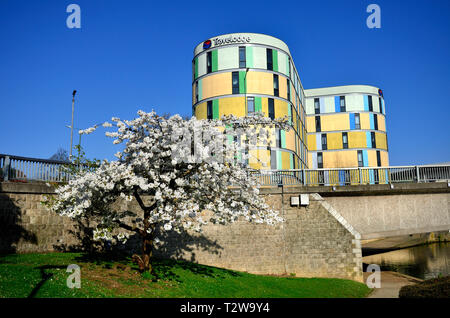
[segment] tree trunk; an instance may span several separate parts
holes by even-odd
[[[153,255],[153,248],[155,233],[154,234],[155,228],[156,227],[153,225],[149,227],[151,228],[151,233],[147,233],[147,230],[143,231],[142,238],[141,256],[135,254],[132,258],[133,262],[139,266],[140,273],[141,272],[149,271],[153,275],[152,259]]]

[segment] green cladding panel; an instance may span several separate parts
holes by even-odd
[[[240,71],[239,74],[239,93],[241,94],[245,94],[246,92],[246,72],[244,71]]]
[[[249,46],[247,46],[246,49],[246,67],[251,68],[255,67],[254,66],[253,57],[253,47]]]
[[[282,148],[286,148],[286,134],[285,130],[281,130],[281,146]]]
[[[218,69],[218,51],[217,49],[212,51],[212,72],[216,72]]]
[[[213,99],[213,119],[219,119],[219,99],[215,99],[214,101]]]
[[[278,71],[278,51],[274,49],[273,51],[272,49],[273,63],[273,71]]]
[[[277,150],[276,152],[277,156],[277,169],[281,170],[282,168],[282,155],[281,151]]]
[[[255,97],[255,112],[262,112],[262,98],[260,97]]]
[[[198,77],[198,58],[197,56],[194,60],[194,79],[197,79]]]

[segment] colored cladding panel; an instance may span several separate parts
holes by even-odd
[[[213,119],[219,119],[219,99],[214,99],[212,105],[213,103]]]
[[[370,122],[370,118],[369,113],[360,113],[360,123],[361,129],[371,129]]]
[[[380,131],[384,131],[384,132],[386,131],[385,118],[384,116],[379,115],[377,116],[378,118],[378,130]]]
[[[266,69],[267,65],[267,61],[266,48],[264,47],[260,47],[254,46],[253,48],[252,46],[253,52],[253,63],[254,63],[253,67],[256,68],[262,69]]]
[[[312,153],[311,156],[311,158],[309,162],[311,162],[311,166],[310,169],[316,169],[318,168],[317,159],[317,153]]]
[[[274,49],[272,51],[273,67],[273,71],[278,71],[278,51]]]
[[[218,50],[213,50],[211,55],[212,59],[212,72],[216,72],[218,69]]]
[[[321,130],[324,131],[332,131],[349,130],[349,123],[348,114],[344,113],[339,113],[341,114],[335,114],[323,116],[321,116]]]
[[[273,73],[263,72],[249,71],[247,74],[247,92],[249,93],[269,95],[273,95],[274,91],[273,86]]]
[[[279,97],[281,97],[287,99],[287,82],[285,78],[280,76],[279,79]]]
[[[238,97],[232,97],[220,98],[219,117],[220,118],[225,115],[231,115],[231,114],[238,117],[242,117],[246,115],[245,112],[245,98],[240,96]]]
[[[198,56],[197,55],[198,63],[198,75],[199,77],[204,75],[207,73],[206,60],[206,53],[205,53]]]
[[[307,137],[307,141],[309,150],[312,151],[317,150],[316,139],[315,134],[308,134]]]
[[[281,146],[282,148],[286,148],[286,134],[285,130],[281,130],[280,132],[281,138]]]
[[[238,47],[230,47],[226,48],[221,48],[216,50],[218,55],[218,63],[217,70],[225,70],[239,68],[239,51]],[[213,61],[213,72],[214,70],[214,55],[212,55]]]
[[[373,100],[373,111],[376,112],[380,112],[380,108],[379,99],[374,97]]]
[[[364,96],[360,94],[348,94],[345,96],[346,102],[346,110],[349,111],[363,111],[364,109]]]
[[[371,136],[371,132],[365,132],[366,136],[366,142],[367,148],[372,148]]]
[[[320,113],[322,114],[326,112],[325,109],[325,99],[324,97],[320,97],[319,99],[320,109]]]
[[[369,111],[369,106],[368,95],[364,95],[364,111]]]
[[[334,99],[335,112],[338,113],[340,112],[340,96],[335,96]]]
[[[375,140],[377,148],[384,149],[388,150],[387,149],[386,135],[382,133],[375,132]]]
[[[316,131],[315,128],[315,116],[308,116],[306,119],[306,124],[307,132],[312,133]]]
[[[262,98],[260,97],[255,97],[255,112],[260,112],[264,111],[262,109]]]
[[[261,98],[262,106],[262,111],[264,114],[264,116],[268,117],[268,98]]]
[[[318,133],[314,136],[316,136],[316,144],[317,150],[322,150],[322,146],[321,135],[322,134]]]
[[[354,113],[350,113],[349,115],[350,123],[350,128],[351,130],[355,130],[355,115]]]
[[[203,80],[201,79],[197,81],[198,89],[198,101],[202,100],[203,98]]]
[[[313,115],[314,113],[314,99],[312,98],[307,98],[305,102],[305,111],[307,115]]]
[[[239,74],[239,93],[244,94],[246,93],[246,85],[247,87],[246,78],[246,71],[240,71]]]
[[[365,132],[361,132],[355,131],[357,132],[348,132],[348,144],[349,148],[366,148],[367,146],[366,140],[366,136]]]
[[[226,72],[224,73],[219,73],[208,76],[200,80],[202,88],[201,91],[201,95],[199,89],[199,99],[204,99],[224,95],[232,95],[232,87],[231,72]]]
[[[286,103],[288,115],[288,119],[290,124],[293,125],[293,122],[291,122],[292,114],[292,110],[289,103]],[[295,119],[294,120],[295,122]]]
[[[324,112],[327,113],[334,113],[335,111],[335,106],[333,97],[325,97],[324,100]]]
[[[207,108],[206,104],[208,104],[204,102],[199,104],[195,107],[195,117],[198,119],[206,119],[207,117]]]
[[[389,166],[389,157],[388,152],[382,151],[380,151],[380,154],[382,166],[386,167]]]
[[[276,161],[277,161],[276,163],[277,169],[282,169],[282,156],[281,151],[277,150],[276,153],[277,158]]]
[[[289,169],[295,169],[294,162],[294,154],[290,154],[290,162]]]
[[[254,67],[253,56],[253,47],[249,46],[246,46],[246,65],[248,68],[252,68]]]
[[[373,130],[375,129],[374,120],[374,114],[370,113],[372,114],[368,114],[370,115],[370,129]]]
[[[197,56],[194,60],[194,79],[197,79],[198,77],[198,58]]]
[[[288,106],[287,108],[288,103],[282,100],[276,99],[274,99],[274,106],[275,114],[275,118],[279,118],[284,117],[288,115]]]
[[[367,150],[363,150],[362,152],[363,156],[363,165],[364,167],[368,167],[369,162],[368,159],[368,154]]]
[[[297,139],[294,131],[291,129],[290,131],[286,132],[285,131],[286,137],[286,144],[285,148],[290,150],[295,151],[296,149],[296,141]]]
[[[327,151],[323,152],[324,168],[337,168],[354,167],[358,167],[357,156],[357,151],[346,151]]]
[[[290,59],[288,55],[285,55],[286,59],[286,74],[289,78],[291,73],[290,68]]]
[[[376,167],[377,165],[377,163],[376,150],[368,150],[368,166],[371,167]]]
[[[281,155],[282,169],[289,169],[290,167],[290,161],[291,153],[286,151],[280,151]]]
[[[342,133],[328,133],[327,136],[327,146],[328,150],[332,150],[343,149],[342,138]]]

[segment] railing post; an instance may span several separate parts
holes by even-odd
[[[421,182],[420,181],[419,167],[417,165],[416,167],[416,171],[417,179],[417,183]]]
[[[3,171],[3,179],[4,181],[8,181],[9,177],[10,165],[10,158],[9,156],[5,156],[4,160]]]

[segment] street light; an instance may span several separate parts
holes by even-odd
[[[75,90],[73,90],[72,96],[73,94],[72,103],[72,119],[70,129],[71,127],[71,133],[70,150],[70,154],[69,159],[72,160],[72,156],[73,138],[73,131],[74,113],[74,109],[75,95],[77,91]]]

